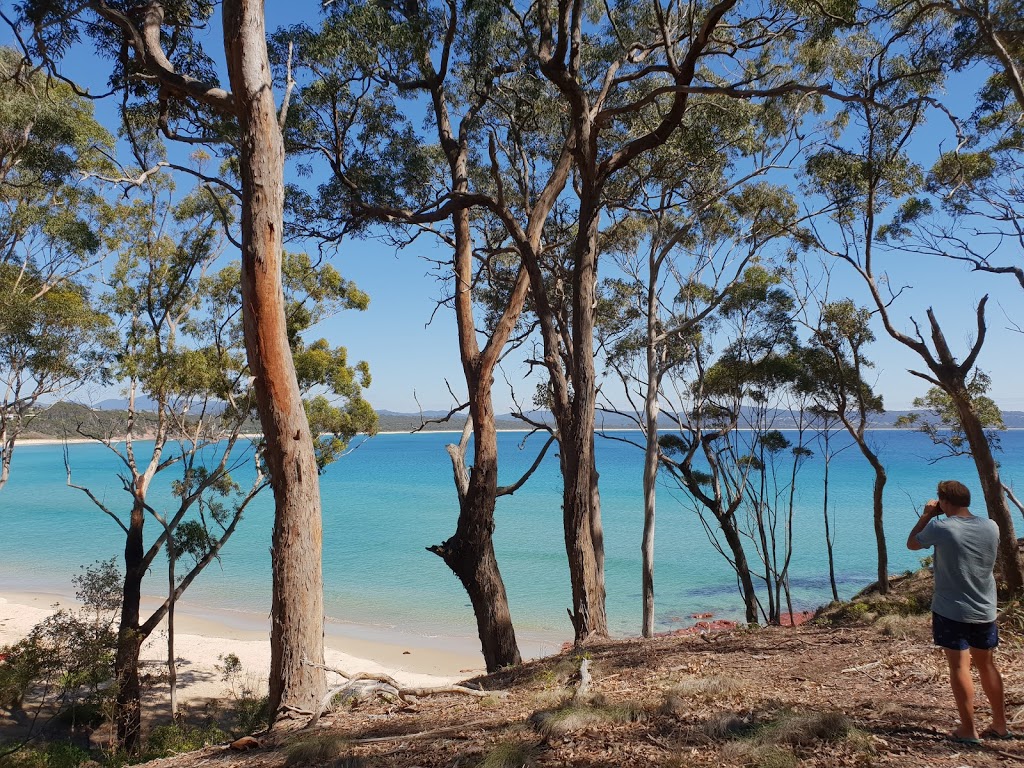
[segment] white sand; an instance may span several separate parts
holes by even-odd
[[[232,692],[217,667],[224,655],[233,654],[240,660],[241,672],[237,682],[264,692],[269,669],[269,622],[253,615],[224,611],[200,611],[183,604],[176,611],[175,654],[177,659],[178,695],[181,703],[228,697]],[[482,657],[463,639],[418,638],[371,628],[331,624],[327,628],[325,658],[326,665],[350,672],[383,672],[410,686],[430,686],[456,682],[483,672]],[[15,642],[26,636],[32,627],[52,612],[54,603],[71,608],[75,601],[55,594],[0,592],[0,646]],[[142,649],[143,672],[158,675],[166,671],[167,633],[162,625],[148,640]],[[148,606],[152,608],[154,601],[145,601],[143,611]],[[328,674],[329,682],[337,676]]]

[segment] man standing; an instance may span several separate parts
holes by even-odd
[[[943,647],[949,666],[951,687],[960,717],[960,726],[951,734],[954,741],[967,744],[979,744],[979,738],[1010,738],[1006,722],[1003,682],[992,656],[999,640],[996,624],[996,586],[993,570],[996,559],[999,535],[996,523],[988,518],[973,516],[969,510],[970,490],[958,481],[949,480],[938,483],[938,499],[927,502],[920,518],[908,536],[907,548],[917,550],[934,546],[934,595],[932,603],[933,638],[935,645]],[[974,719],[974,690],[970,668],[972,660],[978,670],[980,681],[992,711],[992,723],[979,734]]]

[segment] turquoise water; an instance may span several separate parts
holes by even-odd
[[[476,629],[464,590],[440,559],[424,549],[453,534],[457,514],[450,462],[443,446],[456,436],[435,434],[377,436],[328,469],[322,480],[325,526],[324,559],[326,611],[331,619],[379,625],[419,634],[473,635]],[[124,547],[119,528],[79,491],[66,487],[61,446],[23,445],[15,455],[10,483],[0,494],[0,590],[71,592],[70,579],[82,564],[119,555]],[[566,610],[571,601],[560,514],[561,486],[557,458],[551,453],[531,480],[513,496],[499,499],[495,543],[517,631],[555,639],[572,637]],[[690,614],[709,611],[724,619],[743,615],[734,576],[680,493],[663,483],[659,490],[655,580],[658,627],[668,629],[691,623]],[[620,442],[598,439],[598,457],[606,547],[608,611],[613,632],[637,635],[640,624],[641,451]],[[975,511],[983,509],[978,483],[969,459],[947,459],[931,465],[936,452],[925,437],[913,432],[879,431],[870,435],[890,473],[885,499],[891,573],[916,567],[921,555],[904,549],[905,535],[917,517],[913,509],[932,496],[937,480],[960,477],[976,493]],[[253,504],[221,557],[190,587],[186,600],[193,605],[268,614],[270,602],[269,548],[273,503],[268,491]],[[875,557],[871,520],[871,470],[854,447],[832,459],[830,497],[833,502],[836,568],[841,596],[848,597],[873,580]],[[822,460],[818,451],[799,473],[791,582],[795,608],[812,608],[830,599],[822,519]],[[117,476],[118,462],[102,445],[69,445],[75,483],[88,486],[109,506],[124,512],[129,498]],[[523,434],[501,433],[501,483],[513,483],[532,461],[543,440],[534,436],[522,447]],[[1003,482],[1024,481],[1024,432],[1006,432],[1002,437]],[[162,593],[166,576],[158,565],[143,588],[150,594]],[[152,536],[156,527],[151,519],[146,525]],[[837,435],[834,445],[848,440]]]

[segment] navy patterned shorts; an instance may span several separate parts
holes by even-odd
[[[998,630],[995,622],[979,623],[969,623],[952,620],[933,612],[932,617],[933,639],[935,645],[955,650],[967,650],[968,647],[983,650],[989,650],[995,648],[998,644]]]

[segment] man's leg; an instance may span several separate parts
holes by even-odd
[[[953,733],[958,738],[979,738],[974,720],[974,697],[973,684],[970,670],[971,656],[967,650],[958,650],[943,647],[949,667],[951,687],[962,725]]]
[[[1003,681],[994,661],[994,654],[992,649],[983,650],[975,648],[970,648],[970,655],[979,673],[980,682],[991,707],[992,721],[987,731],[992,731],[997,735],[1006,735],[1007,729]]]

